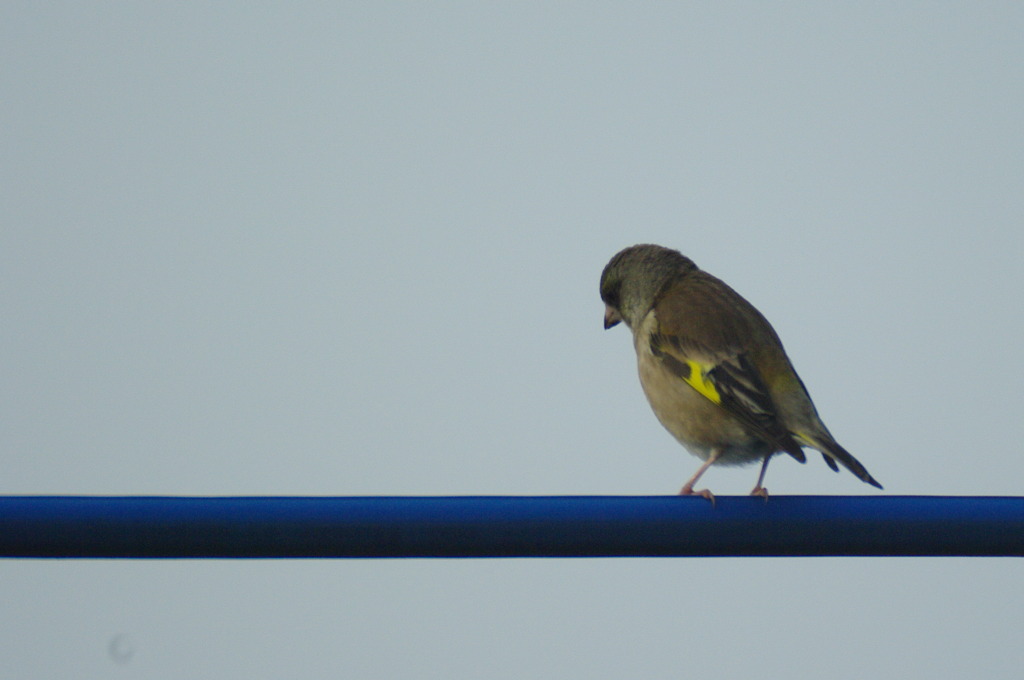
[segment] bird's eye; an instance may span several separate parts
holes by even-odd
[[[618,308],[620,300],[620,286],[616,284],[617,285],[611,285],[604,288],[601,293],[602,300],[609,306],[613,308]]]

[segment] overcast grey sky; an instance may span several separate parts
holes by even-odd
[[[639,389],[628,330],[601,331],[600,270],[617,249],[642,241],[678,248],[740,291],[772,320],[831,431],[894,494],[1022,495],[1024,476],[1020,439],[1024,192],[1024,7],[1018,3],[347,3],[5,3],[0,9],[0,319],[0,493],[20,494],[348,495],[353,494],[674,494],[698,464],[658,426]],[[657,560],[0,562],[4,674],[14,678],[520,678],[751,677],[1018,677],[1022,665],[1020,561],[974,559],[663,559]],[[804,467],[787,458],[773,462],[766,484],[773,494],[876,494],[849,473],[833,474],[815,455]],[[704,479],[717,494],[747,493],[757,477],[755,468],[712,469]]]

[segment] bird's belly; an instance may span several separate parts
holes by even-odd
[[[651,355],[640,354],[638,363],[640,379],[643,390],[656,416],[663,426],[690,452],[706,461],[714,448],[721,451],[717,464],[738,465],[762,460],[773,448],[763,440],[752,434],[737,420],[721,407],[707,399],[679,378],[665,369],[660,361]]]

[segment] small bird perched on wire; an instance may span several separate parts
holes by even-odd
[[[697,267],[693,261],[674,250],[655,245],[637,245],[622,250],[611,259],[602,272],[599,292],[605,304],[604,329],[624,322],[632,330],[642,388],[659,422],[685,447],[704,462],[680,490],[681,495],[697,494],[715,502],[709,489],[694,490],[694,485],[711,465],[740,465],[762,460],[759,477],[751,495],[769,497],[763,481],[771,456],[784,451],[803,464],[805,446],[820,451],[826,463],[836,472],[840,463],[865,483],[882,488],[861,463],[837,443],[819,417],[807,391],[788,358],[776,332],[760,312],[725,283]]]

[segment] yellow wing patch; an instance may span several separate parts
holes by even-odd
[[[682,376],[685,381],[702,395],[714,403],[721,404],[721,397],[713,382],[708,379],[705,372],[705,367],[693,360],[685,360],[684,362],[688,369],[688,375]]]

